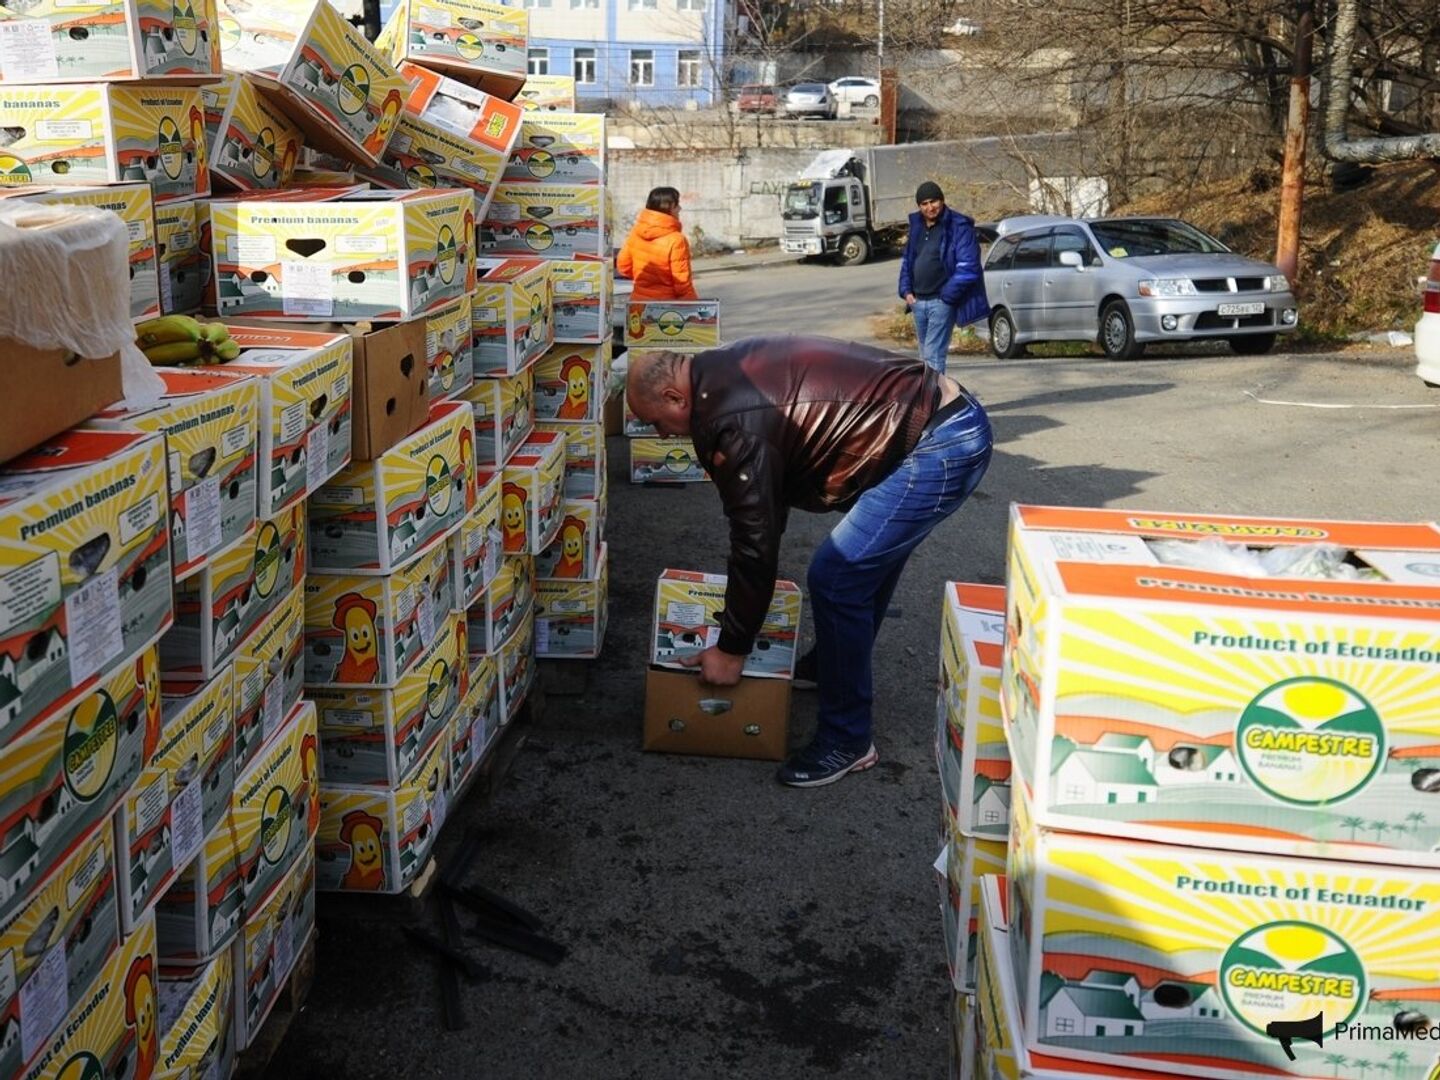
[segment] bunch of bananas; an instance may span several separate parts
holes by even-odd
[[[136,326],[137,344],[153,365],[164,366],[183,366],[216,364],[235,359],[240,353],[240,346],[230,338],[228,328],[221,322],[202,323],[187,315],[168,315],[140,323]]]

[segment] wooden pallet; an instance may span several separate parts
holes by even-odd
[[[296,959],[289,977],[269,1015],[247,1049],[239,1053],[233,1080],[261,1080],[266,1074],[274,1056],[306,1002],[315,978],[317,931],[313,931]]]

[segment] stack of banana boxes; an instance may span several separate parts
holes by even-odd
[[[1425,1080],[1438,1068],[1434,1040],[1440,949],[1440,814],[1433,802],[1440,770],[1440,532],[1431,524],[1383,524],[1018,506],[1012,510],[1000,699],[1013,768],[1007,877],[983,878],[972,1065],[981,1076],[1390,1077]]]
[[[716,300],[676,301],[630,301],[625,320],[625,339],[628,353],[639,354],[652,349],[691,354],[720,345],[719,304]],[[636,484],[677,484],[707,482],[709,477],[696,455],[690,438],[663,436],[629,410],[628,400],[623,411],[623,432],[628,438],[630,481]]]

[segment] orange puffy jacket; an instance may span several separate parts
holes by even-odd
[[[633,280],[632,300],[698,300],[692,279],[689,246],[677,218],[663,212],[644,209],[640,214],[617,258],[617,270],[623,276]]]

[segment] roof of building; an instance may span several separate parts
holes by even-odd
[[[1127,995],[1119,990],[1090,988],[1067,983],[1062,989],[1082,1015],[1090,1019],[1102,1018],[1107,1019],[1143,1021],[1144,1018]]]
[[[1143,786],[1156,786],[1156,780],[1148,767],[1132,754],[1118,752],[1074,749],[1063,757],[1057,757],[1052,764],[1052,773],[1058,772],[1063,765],[1072,759],[1095,780],[1101,783]]]

